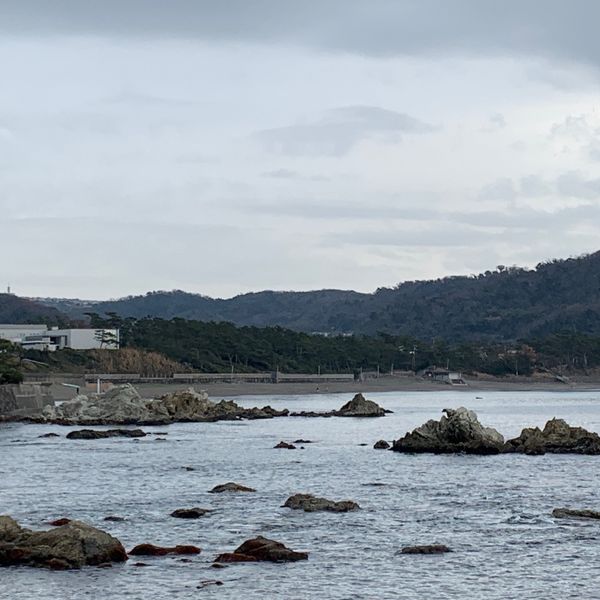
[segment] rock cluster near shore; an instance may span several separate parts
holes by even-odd
[[[47,406],[40,416],[28,418],[33,422],[50,423],[65,425],[159,425],[177,422],[212,422],[221,420],[264,419],[288,415],[288,410],[278,411],[268,406],[261,408],[244,408],[232,401],[211,402],[205,392],[199,393],[191,388],[187,390],[165,395],[157,399],[143,399],[132,385],[127,384],[116,387],[102,395],[94,395],[90,396],[80,395],[57,406]]]
[[[290,416],[297,417],[379,417],[391,412],[386,410],[373,401],[366,400],[362,394],[358,393],[350,401],[345,404],[338,410],[326,412],[320,412],[306,411],[291,413]]]
[[[394,443],[392,449],[397,452],[412,453],[456,453],[479,454],[497,454],[501,452],[504,446],[504,438],[499,432],[492,428],[488,428],[481,425],[475,413],[463,407],[455,409],[444,409],[445,415],[438,421],[430,420]]]
[[[70,521],[66,524],[51,530],[35,532],[20,526],[9,516],[0,516],[0,566],[24,565],[62,570],[80,568],[87,565],[100,565],[127,561],[127,554],[120,541],[105,532],[78,521]]]

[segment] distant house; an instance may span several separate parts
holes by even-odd
[[[49,351],[65,348],[81,350],[94,349],[118,349],[120,341],[118,329],[102,329],[80,328],[60,329],[56,327],[50,328],[44,324],[25,325],[17,324],[0,324],[0,339],[5,339],[20,345],[24,348]]]
[[[461,372],[453,372],[446,369],[442,369],[434,367],[430,367],[423,372],[423,376],[432,380],[452,385],[466,385]]]

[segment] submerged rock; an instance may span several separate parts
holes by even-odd
[[[40,416],[26,418],[27,421],[53,423],[64,425],[134,425],[160,425],[176,422],[210,422],[222,420],[257,419],[264,419],[288,415],[288,410],[278,411],[268,406],[261,408],[244,408],[231,401],[211,402],[205,392],[198,393],[193,388],[168,394],[156,399],[143,399],[130,383],[113,388],[104,394],[87,396],[80,395],[57,406],[46,406]]]
[[[435,544],[431,545],[426,545],[408,546],[401,549],[401,554],[437,554],[450,552],[452,551],[448,546],[439,544]]]
[[[147,543],[136,545],[129,553],[130,556],[163,556],[169,554],[182,555],[199,554],[202,550],[196,546],[188,545],[178,545],[174,547],[162,547]]]
[[[376,449],[389,449],[391,446],[387,441],[383,440],[379,440],[374,444],[373,448]]]
[[[518,437],[507,441],[504,447],[504,452],[524,453],[530,455],[540,455],[546,453],[570,453],[592,455],[600,455],[600,437],[597,433],[588,431],[581,427],[571,427],[562,419],[555,418],[547,422],[543,430],[537,428],[525,428]]]
[[[49,522],[48,524],[54,527],[57,527],[65,525],[71,522],[72,520],[68,518],[63,517]]]
[[[38,436],[38,438],[47,438],[60,437],[60,435],[56,433],[52,432],[44,434]]]
[[[294,551],[288,548],[282,543],[259,536],[255,538],[248,540],[241,545],[232,553],[221,554],[216,558],[215,562],[220,563],[243,562],[265,561],[274,562],[290,562],[308,559],[308,553]]]
[[[178,509],[172,512],[170,516],[175,518],[188,519],[196,519],[201,517],[210,512],[208,509],[198,508],[200,507],[196,507],[188,509]]]
[[[104,439],[114,437],[119,437],[136,438],[145,437],[147,434],[140,429],[121,429],[99,430],[84,429],[70,432],[65,438],[70,439],[87,440]]]
[[[283,506],[293,509],[302,510],[306,512],[324,511],[337,512],[345,512],[354,511],[360,509],[359,505],[355,502],[350,500],[338,501],[334,501],[308,494],[295,494],[287,499]]]
[[[103,518],[104,521],[113,522],[122,522],[126,520],[124,517],[113,515],[109,515]]]
[[[439,421],[431,420],[400,439],[395,441],[392,449],[397,452],[412,453],[422,453],[427,452],[438,453],[496,454],[502,451],[504,443],[503,436],[493,428],[483,427],[478,420],[476,413],[461,407],[456,409],[443,409],[445,414]]]
[[[256,492],[256,490],[252,488],[241,485],[234,482],[229,482],[227,483],[218,485],[208,491],[211,493],[236,492]]]
[[[297,413],[291,413],[290,416],[313,417],[377,417],[384,416],[391,411],[385,410],[373,401],[366,400],[362,394],[358,392],[354,398],[345,404],[338,410],[326,412],[321,412],[305,411]]]
[[[592,519],[596,520],[600,519],[600,511],[596,511],[588,509],[577,509],[561,508],[557,508],[552,511],[552,516],[555,518],[569,518]]]
[[[127,555],[120,541],[107,533],[79,521],[71,521],[52,530],[35,532],[21,527],[9,516],[0,516],[0,566],[23,565],[56,569],[72,569],[90,565],[99,566],[107,563],[127,561]]]
[[[284,442],[285,441],[281,441],[275,446],[273,447],[276,449],[296,449],[296,446],[292,444]]]

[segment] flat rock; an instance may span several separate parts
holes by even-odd
[[[211,493],[236,492],[256,492],[256,490],[252,488],[233,482],[228,482],[228,483],[218,485],[208,491]]]
[[[113,522],[122,522],[126,520],[124,517],[113,515],[109,515],[103,518],[104,521]]]
[[[443,553],[452,552],[452,551],[448,546],[440,544],[435,544],[431,545],[421,545],[402,547],[400,554],[439,554]]]
[[[348,512],[360,509],[359,505],[355,502],[350,500],[338,501],[334,501],[308,494],[295,494],[287,499],[283,506],[297,510],[303,510],[306,512],[327,511],[332,512]]]
[[[70,432],[66,437],[68,439],[88,440],[103,439],[115,437],[138,438],[148,435],[140,429],[120,429],[98,430],[84,429]]]
[[[561,508],[557,508],[552,511],[552,516],[555,518],[569,518],[592,519],[596,520],[600,518],[600,511],[596,511],[588,509],[577,509]]]
[[[199,554],[202,550],[196,546],[188,545],[179,545],[172,547],[162,547],[147,543],[136,545],[129,553],[130,556],[162,556],[170,554],[181,555]]]
[[[20,527],[17,522],[7,516],[0,516],[0,566],[25,565],[35,567],[43,567],[59,570],[80,568],[87,565],[99,566],[107,563],[127,561],[127,555],[120,541],[109,534],[79,521],[72,520],[66,524],[47,531],[33,531]]]
[[[38,436],[38,438],[47,438],[60,437],[60,435],[56,433],[51,432],[49,433],[43,434]]]
[[[292,551],[282,543],[259,536],[246,541],[241,545],[232,553],[221,554],[216,558],[215,562],[219,563],[264,561],[275,562],[291,562],[308,559],[308,553]]]
[[[546,423],[543,430],[537,427],[533,428],[525,428],[518,437],[507,441],[502,451],[509,453],[522,453],[530,455],[541,455],[547,453],[570,453],[588,455],[600,455],[600,436],[581,427],[573,427],[569,425],[562,419],[555,418]]]
[[[410,453],[448,453],[487,454],[496,454],[502,451],[504,446],[504,437],[493,428],[483,427],[478,420],[476,413],[461,407],[456,409],[443,409],[445,414],[439,421],[431,420],[394,442],[392,449],[397,452]]]
[[[188,509],[178,509],[172,512],[170,516],[177,518],[186,519],[196,519],[201,517],[210,512],[208,509],[198,508],[200,507],[196,507]]]

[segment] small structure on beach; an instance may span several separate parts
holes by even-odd
[[[467,385],[460,372],[454,372],[447,369],[442,369],[434,367],[426,369],[423,373],[423,377],[434,381],[456,386],[465,386]]]

